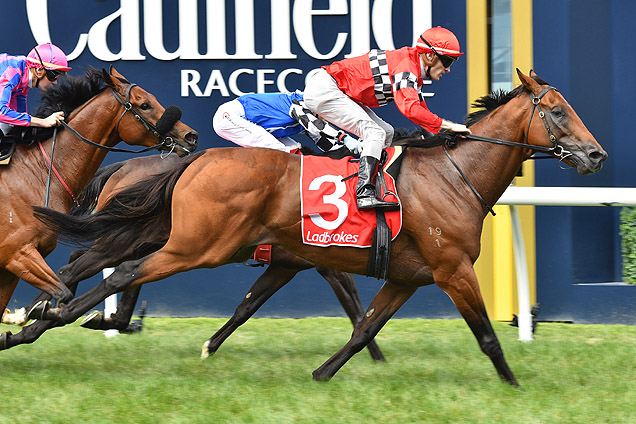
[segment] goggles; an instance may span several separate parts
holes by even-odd
[[[420,38],[433,52],[440,60],[444,68],[448,68],[459,58],[451,56],[439,54],[431,44],[421,36],[420,37]]]
[[[47,69],[44,65],[40,55],[37,49],[35,49],[35,51],[42,66],[42,67],[45,71],[47,79],[51,82],[53,82],[57,80],[61,76],[65,74],[67,72],[51,69]]]

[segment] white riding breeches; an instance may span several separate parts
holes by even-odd
[[[383,149],[391,144],[394,132],[393,127],[384,121],[373,112],[371,108],[359,104],[351,99],[339,89],[336,82],[324,69],[321,69],[308,78],[304,92],[304,100],[306,107],[325,120],[357,136],[363,140],[362,156],[371,156],[379,160]]]
[[[240,146],[245,147],[258,147],[267,148],[289,152],[299,147],[299,143],[289,137],[279,138],[275,137],[262,127],[253,123],[245,118],[245,111],[241,103],[237,100],[233,100],[219,106],[213,118],[213,129],[219,136]]]

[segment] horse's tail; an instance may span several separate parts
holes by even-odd
[[[72,207],[69,213],[74,216],[84,215],[92,212],[95,207],[96,207],[98,198],[106,183],[112,175],[124,166],[129,161],[123,161],[108,165],[99,169],[82,193],[78,197],[78,204]]]
[[[172,193],[177,181],[188,166],[205,152],[199,152],[164,173],[153,175],[133,184],[116,194],[105,208],[94,214],[82,216],[71,216],[46,208],[33,206],[34,216],[59,235],[62,242],[73,246],[86,247],[96,241],[110,251],[125,251],[132,248],[145,246],[149,242],[165,241],[169,235]]]

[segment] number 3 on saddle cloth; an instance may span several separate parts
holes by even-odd
[[[300,183],[303,243],[316,246],[326,247],[331,245],[367,248],[372,246],[374,233],[377,223],[375,209],[359,211],[356,204],[356,190],[357,178],[346,178],[358,172],[358,164],[347,158],[335,160],[319,156],[302,156]],[[399,170],[401,147],[386,149],[387,157],[383,164],[387,192],[377,196],[385,195],[384,200],[392,202],[398,202],[395,179]],[[384,211],[385,218],[391,233],[391,241],[398,235],[402,225],[402,212],[400,207],[398,210]]]

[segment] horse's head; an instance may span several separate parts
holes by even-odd
[[[118,72],[111,66],[110,73],[103,69],[103,77],[107,84],[117,95],[120,102],[126,110],[119,120],[117,130],[122,140],[131,145],[153,146],[163,142],[162,150],[173,150],[180,156],[184,156],[195,150],[198,145],[198,133],[188,126],[180,121],[181,113],[180,109],[175,106],[170,106],[166,109],[160,104],[154,96],[135,84],[128,82],[125,77]]]
[[[579,174],[587,174],[599,171],[602,167],[603,161],[607,158],[607,154],[586,127],[574,110],[560,93],[551,86],[537,82],[531,69],[530,76],[525,75],[517,68],[517,73],[524,87],[530,91],[534,105],[533,112],[526,136],[529,144],[555,147],[553,154],[567,164],[576,168]]]

